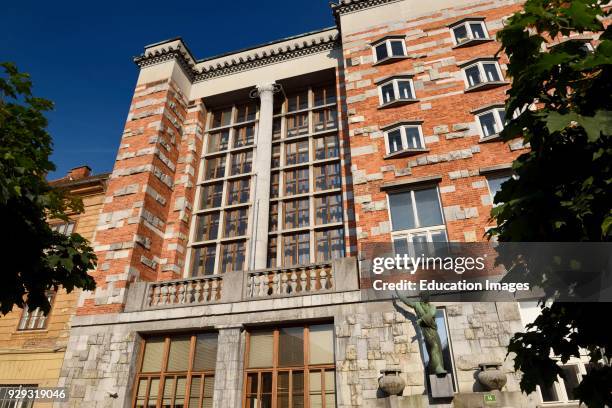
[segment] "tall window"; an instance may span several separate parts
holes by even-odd
[[[47,328],[48,318],[48,314],[47,317],[39,307],[31,311],[26,306],[23,310],[18,326],[18,330],[43,330]],[[47,295],[47,299],[52,306],[55,295],[55,292],[49,292]]]
[[[192,226],[190,261],[189,269],[192,276],[205,275],[243,269],[245,261],[245,248],[248,242],[244,237],[248,227],[248,215],[250,211],[250,198],[252,165],[255,154],[254,140],[258,125],[258,104],[252,101],[234,106],[212,110],[208,115],[204,142],[202,179],[198,183],[199,207],[194,210],[194,218]],[[240,239],[236,242],[227,242],[227,238]],[[232,208],[223,210],[227,205]]]
[[[445,309],[441,308],[437,308],[435,316],[435,320],[437,328],[437,332],[440,339],[444,366],[449,372],[451,376],[454,390],[457,390],[455,379],[454,362],[450,346],[450,338],[447,323]],[[419,343],[421,347],[421,354],[422,352],[425,367],[429,366],[429,356],[425,345],[425,341],[421,340]],[[428,381],[429,383],[429,377],[427,377]],[[431,384],[429,384],[430,388]]]
[[[272,165],[275,170],[271,173],[270,194],[268,265],[285,266],[314,262],[322,256],[317,255],[317,239],[322,237],[317,232],[339,228],[343,215],[343,206],[342,197],[337,190],[342,184],[339,149],[337,108],[335,83],[328,83],[295,92],[288,91],[286,95],[277,94],[275,98],[273,125]]]
[[[247,351],[245,357],[244,408],[295,408],[299,407],[310,408],[336,408],[335,395],[334,336],[332,323],[249,331],[247,338]]]
[[[214,377],[217,352],[217,333],[203,333],[191,335],[156,336],[148,338],[143,341],[139,370],[136,379],[135,394],[133,406],[137,408],[154,407],[200,407],[211,408],[213,401]]]
[[[395,251],[399,253],[410,253],[411,246],[429,242],[443,242],[447,241],[446,231],[437,187],[430,187],[393,193],[388,195],[392,227],[392,237]]]

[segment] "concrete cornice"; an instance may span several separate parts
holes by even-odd
[[[144,53],[134,58],[134,62],[141,68],[161,63],[175,59],[181,67],[189,79],[192,83],[194,78],[195,60],[189,50],[180,38],[174,39],[154,44],[147,46]]]
[[[297,38],[293,43],[274,46],[274,44],[262,50],[254,51],[244,56],[234,58],[230,55],[211,65],[201,67],[196,69],[195,78],[194,82],[202,81],[221,76],[228,75],[247,70],[288,60],[322,52],[333,49],[336,46],[338,37],[337,30],[332,33],[325,34],[307,41]],[[207,63],[204,62],[199,65]]]
[[[141,68],[172,60],[176,60],[192,83],[232,74],[284,61],[330,50],[337,46],[338,31],[326,29],[327,32],[321,32],[319,36],[312,37],[313,33],[308,33],[245,50],[242,50],[203,60],[197,62],[182,40],[178,38],[147,46],[143,54],[134,58],[134,62]]]
[[[334,14],[336,15],[340,15],[385,4],[395,2],[402,1],[400,0],[339,0],[339,3],[331,3],[330,5]]]

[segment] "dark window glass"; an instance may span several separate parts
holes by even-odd
[[[315,139],[315,146],[316,148],[315,159],[319,160],[338,157],[339,153],[338,144],[338,140],[336,135],[327,135],[329,136],[319,137]]]
[[[253,151],[249,150],[250,151],[235,153],[231,155],[231,174],[236,175],[246,173],[250,173],[252,169]]]
[[[216,251],[216,245],[209,245],[202,247],[197,247],[194,251],[193,255],[194,259],[191,276],[201,276],[210,275],[214,274],[214,270]]]
[[[315,187],[317,191],[320,191],[329,189],[338,188],[341,186],[340,171],[340,163],[332,163],[314,167],[315,181]]]
[[[224,177],[225,173],[225,168],[226,156],[224,155],[222,156],[205,159],[205,180],[220,178]]]
[[[254,125],[249,125],[241,127],[234,129],[234,148],[246,146],[253,144],[254,140]]]
[[[329,223],[342,222],[342,199],[340,194],[333,194],[317,197],[315,198],[316,212],[316,223],[317,225]]]
[[[214,184],[209,184],[202,187],[201,209],[215,208],[221,206],[222,197],[223,191],[223,183],[212,183]]]
[[[337,111],[335,107],[331,108],[327,108],[315,111],[313,113],[314,131],[319,132],[327,130],[336,129],[337,127]]]
[[[290,143],[285,144],[286,152],[286,160],[285,164],[289,165],[301,163],[308,162],[309,158],[309,144],[308,140],[298,142]]]
[[[402,141],[401,130],[400,129],[396,129],[391,131],[390,130],[387,134],[387,138],[389,147],[389,153],[393,153],[397,151],[403,150],[403,145]]]
[[[295,200],[285,202],[284,207],[284,217],[285,221],[284,223],[285,229],[288,229],[301,227],[305,227],[309,225],[309,199],[305,199]]]
[[[222,244],[221,264],[221,268],[220,272],[223,273],[235,271],[241,271],[244,269],[245,255],[245,242],[235,242],[233,243]]]
[[[229,134],[229,130],[224,130],[218,132],[210,133],[208,137],[208,143],[207,152],[210,153],[228,149]]]
[[[390,41],[392,53],[393,56],[403,56],[405,55],[403,45],[403,41],[399,40],[393,40],[391,41]]]
[[[236,123],[240,123],[242,122],[254,120],[256,116],[256,111],[257,109],[255,103],[251,103],[247,104],[237,106],[236,119]]]
[[[284,236],[283,260],[284,266],[289,266],[299,264],[306,264],[310,263],[310,234],[308,232],[304,233],[293,234]]]
[[[308,113],[297,113],[299,114],[290,115],[286,116],[287,133],[287,137],[292,137],[300,135],[307,134],[309,130],[308,127]]]
[[[453,28],[453,30],[455,37],[457,43],[459,44],[464,42],[468,40],[468,33],[466,28],[465,25],[460,25],[460,26]]]
[[[241,236],[245,235],[248,223],[248,212],[246,208],[236,209],[237,210],[226,211],[225,216],[225,220],[224,237],[232,237]]]
[[[227,185],[228,189],[228,197],[227,204],[231,205],[249,202],[250,188],[250,178],[242,179],[229,181]]]
[[[212,126],[214,128],[222,126],[226,126],[230,124],[231,123],[231,119],[232,107],[221,110],[218,110],[213,112]]]
[[[344,238],[342,229],[329,229],[331,230],[316,231],[316,256],[317,262],[323,262],[344,257]]]
[[[375,47],[376,57],[378,62],[379,61],[385,59],[389,56],[388,54],[386,42],[383,42]]]
[[[219,223],[219,212],[215,212],[197,216],[196,227],[197,225],[196,232],[195,241],[212,240],[217,238]]]

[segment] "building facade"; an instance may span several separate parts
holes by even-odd
[[[17,308],[0,319],[0,385],[26,385],[44,387],[53,387],[57,386],[69,336],[71,319],[75,315],[78,304],[79,291],[68,293],[62,289],[57,292],[48,294],[52,309],[46,317],[39,309],[33,311]],[[92,241],[104,198],[105,184],[109,174],[90,175],[90,169],[84,166],[71,170],[64,178],[50,182],[54,185],[66,189],[83,200],[84,210],[81,214],[72,214],[68,223],[57,220],[50,220],[51,227],[60,233],[69,234],[74,232]],[[52,403],[32,402],[25,402],[19,407],[51,407]]]
[[[562,398],[521,394],[505,349],[512,334],[524,326],[517,303],[439,303],[437,319],[452,395],[440,398],[424,367],[428,359],[413,315],[390,301],[368,301],[360,289],[360,267],[367,246],[382,242],[401,247],[411,243],[445,241],[481,242],[490,223],[493,195],[510,173],[511,162],[526,149],[519,141],[504,144],[497,137],[505,121],[506,60],[494,38],[506,18],[521,8],[518,0],[417,2],[410,0],[343,0],[332,6],[337,26],[205,59],[196,59],[180,38],[149,45],[136,60],[140,73],[93,242],[99,258],[96,292],[82,294],[58,383],[69,388],[71,398],[64,406],[117,407],[372,407],[481,406],[483,387],[475,377],[481,363],[497,362],[507,374],[507,384],[491,406],[533,407]],[[399,397],[388,397],[378,386],[384,369],[397,369],[405,385]]]

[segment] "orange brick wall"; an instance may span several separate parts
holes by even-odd
[[[474,115],[469,111],[490,104],[504,102],[507,85],[487,90],[464,93],[465,84],[458,63],[476,58],[494,56],[500,45],[494,41],[453,49],[452,37],[447,25],[468,16],[484,17],[491,39],[502,25],[502,19],[518,10],[521,5],[496,2],[484,2],[468,7],[441,11],[423,18],[385,25],[378,24],[368,31],[343,36],[347,103],[358,239],[360,244],[371,242],[390,242],[390,227],[385,191],[380,190],[383,183],[432,176],[441,176],[440,188],[449,239],[456,241],[482,241],[486,226],[490,224],[490,211],[492,207],[484,198],[489,194],[485,178],[478,173],[480,168],[511,163],[519,155],[525,151],[521,143],[479,142]],[[383,133],[379,127],[402,120],[423,120],[422,127],[428,152],[405,158],[383,159],[386,153]],[[376,80],[387,76],[407,73],[412,74],[418,103],[380,109]],[[373,64],[371,42],[389,34],[405,35],[409,58],[382,65]],[[503,73],[507,59],[503,55],[499,61]]]

